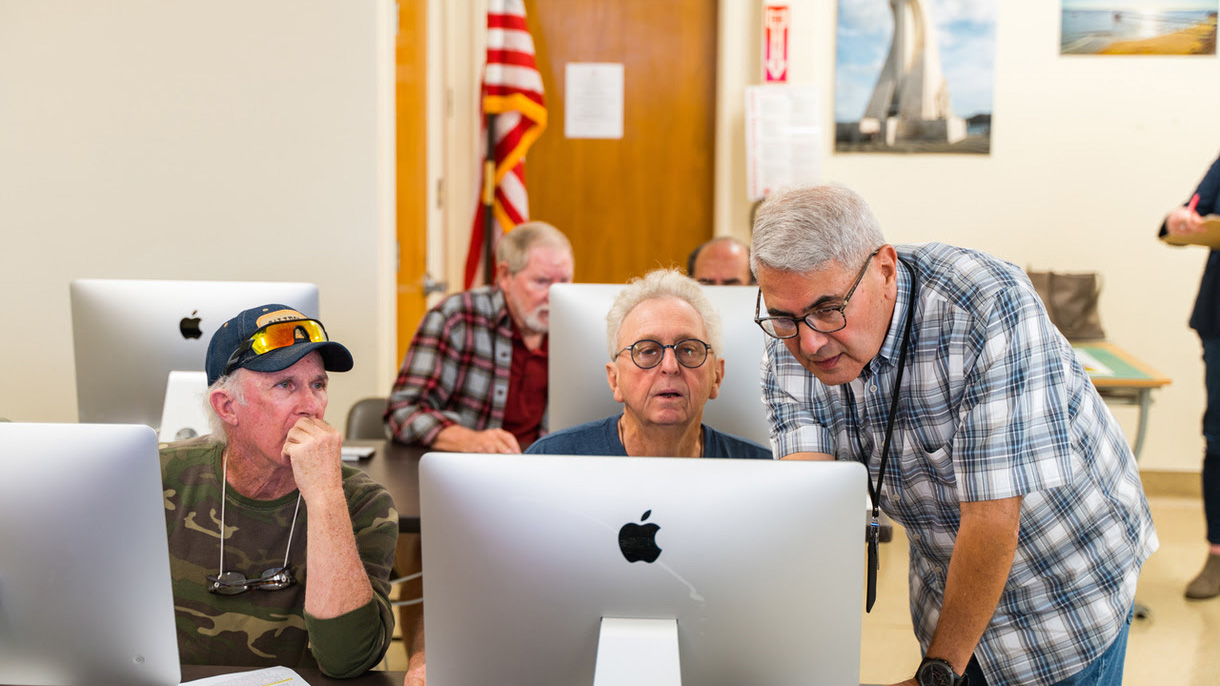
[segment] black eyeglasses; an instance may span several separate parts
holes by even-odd
[[[236,595],[254,589],[266,591],[280,590],[293,586],[296,582],[288,566],[268,568],[256,579],[247,579],[242,573],[230,571],[215,575],[207,575],[209,592],[222,595]]]
[[[683,367],[692,368],[700,367],[707,359],[710,349],[710,345],[698,339],[691,338],[678,341],[671,345],[664,345],[657,341],[648,339],[643,339],[619,351],[615,357],[627,351],[631,351],[631,359],[640,369],[650,369],[659,365],[663,359],[665,348],[673,349],[676,361]]]
[[[754,320],[767,335],[780,339],[789,339],[798,335],[799,323],[802,321],[814,331],[825,334],[834,333],[846,327],[847,323],[845,311],[851,298],[866,272],[871,260],[882,248],[878,248],[869,255],[849,290],[839,305],[817,309],[799,318],[789,317],[760,317],[761,309],[761,288],[758,293]]]

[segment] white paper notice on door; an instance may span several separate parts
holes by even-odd
[[[565,64],[565,137],[571,139],[623,139],[624,93],[624,65],[620,63],[570,63]]]

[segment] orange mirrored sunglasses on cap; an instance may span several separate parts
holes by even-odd
[[[325,342],[329,340],[323,325],[318,321],[309,319],[275,322],[269,324],[259,329],[231,355],[224,369],[224,375],[231,373],[246,354],[251,351],[256,355],[261,355],[277,349],[288,347],[299,342]]]

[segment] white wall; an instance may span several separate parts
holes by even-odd
[[[309,281],[320,285],[322,317],[333,337],[351,348],[357,367],[333,380],[328,418],[339,426],[348,407],[359,397],[387,393],[394,374],[393,4],[385,0],[216,0],[188,3],[153,0],[0,0],[0,323],[0,416],[27,421],[76,421],[76,409],[68,282],[81,277]]]

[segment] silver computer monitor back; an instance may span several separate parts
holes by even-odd
[[[707,459],[484,455],[429,453],[419,465],[429,683],[433,686],[480,684],[551,686],[592,683],[601,617],[676,619],[683,684],[710,686],[753,684],[858,684],[864,571],[865,468],[859,463]],[[653,562],[629,562],[620,547],[620,529],[626,524],[658,524],[654,539],[661,551]]]
[[[139,423],[158,429],[170,370],[204,371],[206,349],[214,330],[244,309],[270,303],[286,304],[311,317],[318,317],[318,289],[315,284],[284,282],[175,281],[104,279],[82,279],[71,282],[70,291],[79,421],[98,423]]]
[[[142,686],[178,685],[180,675],[157,439],[149,426],[0,423],[0,684],[120,684]]]
[[[621,405],[615,401],[606,381],[605,365],[608,360],[606,337],[606,316],[616,296],[625,286],[621,284],[557,284],[550,288],[548,402],[548,424],[551,432],[621,412]],[[720,314],[723,326],[724,350],[716,352],[725,360],[725,375],[718,397],[709,401],[704,408],[703,422],[714,429],[754,440],[769,446],[769,428],[760,386],[760,366],[765,335],[752,320],[757,289],[749,286],[704,286],[704,291]]]

